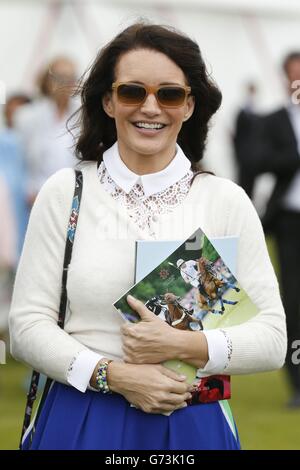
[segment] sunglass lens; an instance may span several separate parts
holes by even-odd
[[[126,104],[136,104],[141,103],[144,99],[146,94],[146,90],[141,86],[130,84],[123,84],[118,87],[118,96],[120,100],[121,101]]]
[[[159,101],[162,105],[169,106],[177,106],[183,104],[185,97],[185,91],[183,88],[175,87],[163,87],[158,90],[158,97]]]

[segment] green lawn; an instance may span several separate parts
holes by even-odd
[[[287,379],[284,370],[274,372],[244,376],[236,376],[232,377],[232,398],[230,401],[232,411],[239,431],[242,448],[247,449],[300,449],[300,408],[296,411],[287,409],[285,405],[290,396],[290,392],[287,383]]]
[[[300,410],[296,412],[286,410],[284,405],[289,396],[285,375],[283,371],[259,374],[251,376],[238,376],[232,378],[232,389],[233,397],[230,403],[239,431],[243,449],[300,449]],[[29,375],[28,370],[9,358],[8,365],[0,365],[0,450],[7,449],[16,449],[18,445],[21,426],[24,410],[26,392],[24,387]]]
[[[26,383],[30,372],[22,365],[10,359],[6,365],[0,365],[0,449],[14,449],[18,447],[25,405],[26,391]]]

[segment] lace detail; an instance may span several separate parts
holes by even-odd
[[[129,215],[141,230],[146,230],[151,237],[155,235],[152,222],[155,221],[157,216],[171,211],[182,203],[190,189],[191,183],[194,173],[190,170],[178,181],[164,190],[149,196],[145,196],[143,188],[141,184],[136,183],[128,194],[116,184],[108,173],[103,161],[98,167],[98,175],[101,183],[106,191],[110,193],[113,198],[121,201],[125,206]]]
[[[233,348],[232,342],[228,335],[226,331],[222,329],[219,330],[224,334],[224,335],[226,339],[227,343],[227,362],[224,368],[225,369],[227,368],[230,362],[232,356]]]
[[[79,351],[76,356],[73,357],[69,365],[67,372],[67,378],[68,378],[73,369],[74,364],[76,361],[80,353]]]

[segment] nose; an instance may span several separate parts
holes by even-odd
[[[148,115],[154,116],[157,115],[161,114],[161,109],[156,97],[153,93],[149,93],[146,99],[142,105],[141,106],[141,111]]]

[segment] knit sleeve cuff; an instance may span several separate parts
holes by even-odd
[[[97,363],[104,357],[100,355],[89,350],[82,350],[73,360],[70,365],[68,370],[67,379],[68,383],[80,391],[85,392],[89,385],[90,380]]]
[[[228,365],[230,358],[230,341],[229,339],[222,330],[214,329],[212,330],[206,330],[202,332],[206,337],[207,342],[208,346],[208,353],[209,359],[204,368],[197,370],[197,377],[203,377],[211,375],[223,373]]]

